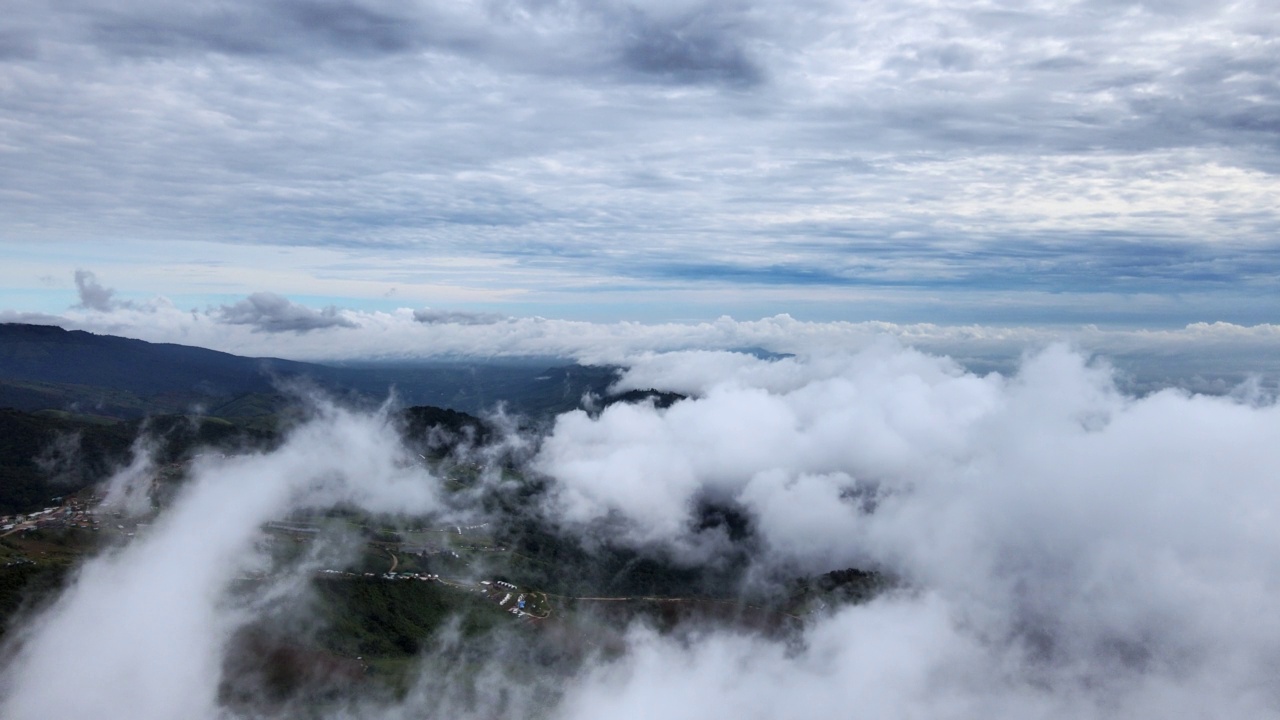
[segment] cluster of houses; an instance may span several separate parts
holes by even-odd
[[[496,598],[498,593],[503,593],[502,599],[497,600],[498,605],[517,617],[534,619],[538,617],[528,611],[527,593],[519,592],[515,585],[502,581],[481,581],[484,591],[491,598]],[[507,603],[511,603],[510,608]]]
[[[435,574],[400,572],[386,572],[381,575],[382,579],[389,580],[409,580],[432,581],[439,581],[439,575]],[[372,575],[372,573],[365,573],[366,577]]]
[[[404,572],[387,572],[379,574],[372,572],[357,573],[332,569],[326,569],[319,571],[323,574],[333,576],[375,578],[379,577],[384,580],[401,581],[411,580],[428,581],[439,581],[441,577],[437,574],[416,573]]]
[[[36,529],[77,527],[97,530],[97,518],[82,501],[72,498],[61,505],[48,507],[28,514],[19,514],[0,517],[0,533],[23,532]]]

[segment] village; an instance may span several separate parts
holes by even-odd
[[[396,582],[418,581],[436,583],[459,591],[473,593],[498,606],[515,618],[528,621],[544,620],[552,611],[545,594],[500,580],[466,580],[464,571],[470,564],[460,554],[505,552],[506,548],[494,544],[484,535],[489,523],[466,525],[457,524],[443,527],[418,527],[387,534],[387,539],[370,538],[367,548],[378,553],[385,552],[390,559],[389,569],[383,572],[324,569],[316,574],[323,579],[357,579]],[[119,537],[132,537],[149,524],[100,508],[100,497],[88,492],[50,499],[57,503],[30,513],[0,516],[0,538],[35,533],[43,537],[51,533],[58,537],[69,531],[106,532]],[[305,542],[313,540],[321,534],[320,525],[305,521],[271,521],[262,528],[271,536]],[[419,568],[400,567],[400,557],[424,560],[433,557],[446,557],[458,571],[455,577],[442,577],[440,573],[423,571]],[[6,565],[30,564],[36,560],[29,555],[44,556],[45,550],[30,552],[10,552],[6,558]]]
[[[470,581],[452,578],[442,578],[439,574],[389,571],[382,573],[365,572],[361,573],[332,569],[319,570],[319,575],[330,578],[375,578],[395,582],[416,581],[437,583],[463,591],[477,593],[484,599],[494,603],[516,618],[531,621],[543,620],[551,615],[551,607],[546,593],[520,588],[513,584],[499,580]]]
[[[54,502],[63,502],[28,514],[19,514],[0,517],[0,538],[15,533],[41,529],[55,529],[78,528],[94,530],[99,529],[99,517],[91,508],[93,503],[73,496],[65,499],[60,497],[52,498]]]
[[[495,604],[515,618],[528,621],[543,620],[551,615],[551,607],[546,593],[527,588],[522,588],[500,579],[482,580],[470,579],[475,554],[506,552],[506,548],[493,542],[485,533],[490,523],[436,527],[415,527],[394,532],[378,529],[366,544],[365,550],[376,558],[384,555],[389,562],[386,571],[374,572],[366,568],[360,570],[327,568],[316,572],[321,579],[357,579],[396,582],[430,582],[462,592],[474,593],[484,600]],[[308,542],[321,534],[321,525],[304,521],[282,522],[276,521],[267,524],[264,529],[278,536],[298,542]],[[449,574],[431,570],[441,565],[452,570]],[[349,525],[365,527],[348,520]]]

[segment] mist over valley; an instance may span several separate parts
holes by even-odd
[[[389,377],[309,374],[314,368],[52,330],[5,327],[39,342],[6,342],[6,389],[28,405],[4,411],[3,564],[4,717],[367,717],[808,716],[820,711],[967,717],[1107,717],[1219,711],[1269,717],[1277,706],[1266,663],[1280,641],[1264,618],[1277,581],[1273,439],[1280,424],[1273,395],[1257,384],[1212,397],[1170,388],[1138,397],[1121,392],[1109,367],[1058,344],[1026,356],[1013,374],[975,374],[949,359],[886,343],[854,353],[762,356],[727,352],[647,354],[612,367],[477,365],[453,397],[462,409],[405,404],[400,383],[422,392],[458,382],[457,366],[397,370],[395,393],[361,394]],[[30,357],[53,338],[93,345],[82,357],[63,347],[60,366],[37,378]],[[111,372],[110,343],[131,347],[138,378]],[[76,363],[96,362],[79,384],[63,382]]]

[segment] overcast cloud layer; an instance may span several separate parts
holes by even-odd
[[[1280,168],[1280,16],[1272,3],[1074,2],[941,4],[926,2],[621,2],[286,0],[170,3],[17,0],[8,4],[0,41],[0,176],[0,306],[45,313],[65,307],[72,271],[85,265],[128,281],[133,300],[163,294],[185,307],[227,303],[259,291],[385,311],[403,305],[582,319],[710,319],[726,312],[753,318],[787,312],[808,319],[1017,324],[1057,321],[1169,325],[1221,321],[1249,324],[1274,320],[1280,303],[1276,173]]]

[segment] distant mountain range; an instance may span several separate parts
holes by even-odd
[[[129,460],[130,444],[146,424],[148,434],[160,440],[159,461],[177,462],[198,447],[269,447],[289,424],[299,395],[312,388],[354,404],[382,403],[393,390],[404,409],[400,414],[407,436],[420,440],[414,450],[432,455],[448,452],[453,442],[484,442],[490,427],[477,417],[501,404],[535,426],[557,413],[577,408],[587,392],[602,396],[616,376],[616,368],[539,364],[535,361],[465,362],[333,366],[268,358],[249,358],[196,347],[149,342],[40,325],[0,324],[0,514],[36,509],[58,494],[75,491]]]
[[[28,411],[53,410],[118,418],[134,418],[160,413],[188,413],[198,409],[203,414],[222,417],[244,417],[274,413],[288,401],[289,386],[303,384],[350,400],[381,401],[393,390],[404,405],[430,405],[474,414],[490,411],[502,401],[512,412],[541,417],[577,407],[586,392],[603,393],[616,376],[616,368],[564,364],[552,366],[530,362],[463,362],[326,365],[269,358],[249,358],[196,347],[149,342],[40,325],[0,324],[0,406]]]

